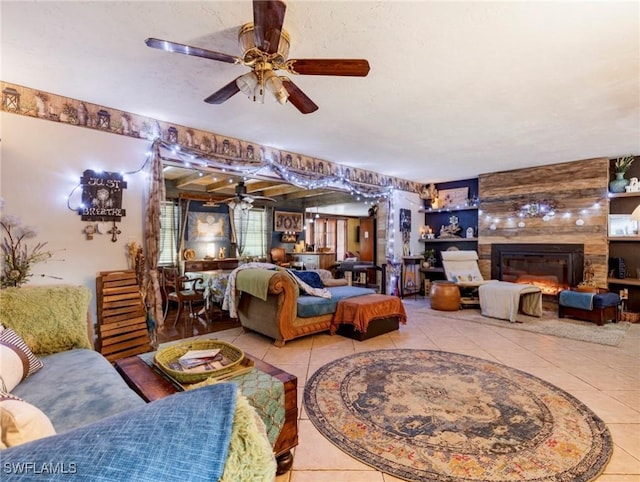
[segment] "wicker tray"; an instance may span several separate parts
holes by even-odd
[[[188,342],[178,343],[158,351],[154,357],[154,362],[160,369],[179,382],[184,383],[195,383],[211,377],[220,377],[234,370],[237,365],[244,359],[244,352],[239,348],[226,342],[219,340],[197,340]],[[170,364],[190,350],[202,350],[204,349],[220,349],[220,352],[230,363],[220,369],[201,372],[193,372],[178,370],[171,368]]]
[[[622,312],[620,317],[620,321],[623,321],[632,323],[636,323],[640,322],[640,313],[634,312]]]

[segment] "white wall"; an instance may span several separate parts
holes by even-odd
[[[395,190],[393,194],[394,217],[393,226],[395,231],[394,242],[394,259],[399,260],[403,257],[402,242],[402,236],[400,230],[400,209],[411,209],[411,224],[410,255],[422,255],[424,251],[424,245],[419,242],[420,232],[420,228],[424,223],[424,214],[417,211],[423,206],[418,194]]]
[[[83,230],[88,223],[81,221],[80,215],[68,209],[66,197],[79,182],[83,171],[87,169],[121,172],[136,171],[143,163],[151,142],[48,121],[0,112],[0,195],[5,200],[3,214],[17,215],[26,224],[38,228],[40,234],[30,242],[29,246],[39,241],[48,243],[46,248],[56,253],[51,261],[34,265],[33,276],[28,285],[59,284],[85,285],[93,291],[92,312],[95,321],[95,280],[100,271],[128,269],[126,243],[133,241],[143,243],[143,207],[146,184],[143,172],[124,177],[129,186],[123,192],[123,206],[127,214],[118,225],[121,232],[116,243],[111,241],[111,235],[94,235],[94,240],[87,240]],[[71,199],[71,207],[78,207],[81,199],[81,188],[78,188]],[[60,281],[49,276],[62,277]]]

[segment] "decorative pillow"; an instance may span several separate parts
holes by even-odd
[[[332,273],[329,270],[320,268],[318,269],[312,270],[318,274],[323,283],[328,279],[332,279],[333,277]]]
[[[7,393],[0,392],[0,419],[1,433],[0,448],[4,449],[56,434],[56,432],[50,420],[41,410],[19,398]]]
[[[324,288],[324,285],[318,273],[313,271],[306,271],[292,270],[291,272],[300,279],[306,283],[313,288]]]
[[[2,390],[6,392],[10,392],[23,380],[43,367],[43,363],[35,356],[20,337],[11,329],[5,329],[0,334],[0,375],[2,379]]]
[[[470,272],[449,272],[449,281],[452,281],[458,283],[481,281],[483,278],[476,273]]]
[[[38,355],[50,354],[75,348],[93,348],[89,338],[87,318],[92,293],[86,286],[52,285],[50,286],[30,286],[18,288],[11,287],[2,290],[2,310],[0,310],[0,322],[20,335],[32,352]]]
[[[323,280],[323,282],[325,287],[330,287],[347,286],[348,284],[348,280],[344,278],[342,278],[334,279],[332,278],[330,279]]]

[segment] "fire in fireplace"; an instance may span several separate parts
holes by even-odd
[[[491,278],[503,281],[533,284],[541,288],[543,295],[554,298],[560,290],[575,286],[582,280],[584,257],[584,245],[580,244],[493,244],[491,258]]]

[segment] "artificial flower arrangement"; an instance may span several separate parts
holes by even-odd
[[[621,157],[616,159],[615,164],[615,171],[620,173],[624,173],[628,170],[635,159],[635,157],[631,155],[623,157]]]
[[[2,262],[0,274],[0,284],[1,288],[12,287],[18,287],[28,282],[28,278],[33,275],[31,271],[33,265],[51,259],[52,252],[45,250],[46,242],[39,242],[30,248],[26,241],[36,237],[38,232],[35,227],[24,225],[17,216],[3,214],[0,218],[0,225],[3,237],[1,246],[2,252]],[[0,199],[0,210],[4,203]]]

